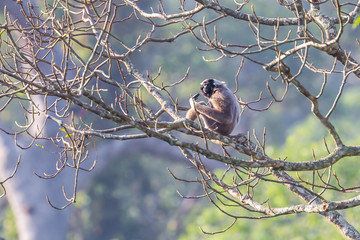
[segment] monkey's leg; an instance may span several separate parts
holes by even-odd
[[[205,102],[198,102],[200,103],[195,103],[195,106],[194,106],[200,117],[204,123],[206,128],[215,131],[219,130],[220,124],[224,123],[225,119],[226,119],[223,113],[222,113],[211,107],[208,107]]]
[[[218,123],[225,123],[229,121],[231,119],[227,119],[230,117],[225,114],[225,113],[209,107],[204,105],[196,104],[195,108],[203,117],[209,119]]]
[[[201,118],[205,124],[205,126],[206,128],[211,130],[214,131],[218,130],[219,126],[219,123],[213,120],[208,118],[203,115],[200,115]]]
[[[218,128],[219,123],[218,123],[215,121],[204,116],[199,113],[198,114],[204,123],[206,128],[215,131],[213,130],[217,130]],[[191,109],[187,111],[186,118],[191,120],[193,121],[197,118],[197,114],[196,114],[195,110]]]
[[[191,120],[194,121],[196,119],[197,115],[194,109],[189,109],[186,114],[186,118]],[[198,103],[196,104],[198,105],[206,105],[206,103],[202,101]]]
[[[196,114],[195,110],[191,109],[189,109],[186,114],[186,118],[192,120],[193,122],[196,118]]]

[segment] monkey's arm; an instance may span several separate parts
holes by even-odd
[[[215,109],[199,103],[195,103],[195,107],[199,114],[216,122],[220,123],[224,123],[228,121],[229,120],[225,113]]]

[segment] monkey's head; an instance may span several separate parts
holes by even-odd
[[[224,86],[224,82],[219,81],[215,79],[205,79],[201,84],[201,85],[200,89],[202,93],[206,98],[210,98],[217,90],[219,88],[223,86]]]

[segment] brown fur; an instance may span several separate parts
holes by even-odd
[[[189,100],[192,107],[186,114],[186,118],[193,120],[196,120],[196,115],[195,108],[198,113],[200,117],[204,122],[206,128],[210,130],[215,131],[223,135],[228,135],[232,133],[232,132],[239,122],[240,118],[240,107],[238,102],[235,96],[231,91],[226,85],[226,84],[217,80],[212,79],[208,79],[204,81],[203,80],[201,89],[204,96],[208,98],[210,104],[206,105],[204,102],[200,102],[192,104],[193,99]]]

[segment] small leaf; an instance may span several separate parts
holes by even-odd
[[[66,130],[62,128],[59,128],[60,130],[66,133]]]
[[[352,28],[355,29],[360,23],[360,16],[358,17],[357,17],[353,24]]]
[[[71,134],[69,134],[65,136],[65,138],[73,135]]]
[[[39,144],[34,144],[38,147],[44,149],[44,146]]]

